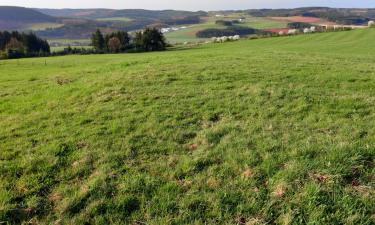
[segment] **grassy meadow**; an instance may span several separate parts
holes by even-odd
[[[217,224],[375,224],[374,164],[375,142],[375,28],[355,31],[238,41],[231,43],[202,45],[191,48],[156,53],[74,56],[0,61],[0,223],[8,224]]]
[[[23,29],[35,31],[39,31],[53,28],[58,28],[63,26],[63,24],[55,23],[36,23],[28,25]]]
[[[100,18],[96,20],[99,21],[107,21],[122,22],[131,22],[132,20],[132,19],[124,17],[109,17],[105,18]]]
[[[185,29],[181,29],[177,31],[174,31],[166,33],[165,35],[167,42],[172,43],[197,42],[200,42],[210,40],[210,38],[200,38],[196,37],[196,33],[199,31],[212,28],[221,29],[225,28],[225,26],[218,25],[213,22],[206,22],[204,23],[187,26],[187,28]]]

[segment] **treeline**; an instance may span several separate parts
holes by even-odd
[[[224,20],[219,20],[215,21],[215,24],[225,26],[232,26],[236,24],[238,24],[241,22],[238,20],[230,20],[232,21]]]
[[[0,59],[10,59],[27,57],[46,56],[50,54],[50,47],[47,41],[42,39],[38,37],[33,33],[21,33],[16,31],[10,32],[6,31],[0,32]]]
[[[208,38],[225,36],[244,35],[258,34],[262,32],[261,31],[256,29],[246,27],[236,26],[232,26],[224,29],[220,29],[212,28],[199,31],[196,35],[199,38]]]
[[[136,32],[134,37],[132,38],[127,32],[121,31],[116,32],[104,35],[102,33],[99,29],[94,33],[92,35],[91,40],[93,48],[96,53],[109,53],[132,52],[157,51],[161,51],[166,49],[167,44],[164,36],[158,29],[154,28],[147,28],[142,31]]]
[[[201,22],[201,18],[198,16],[185,16],[187,17],[178,18],[174,18],[163,20],[162,23],[164,23],[168,25],[177,25],[194,24],[199,24]]]
[[[287,26],[288,28],[293,29],[299,29],[310,28],[315,25],[313,25],[309,23],[301,22],[291,22],[293,23],[288,23]]]
[[[145,28],[147,29],[135,33],[134,37],[130,36],[127,32],[122,31],[118,31],[107,34],[104,35],[99,29],[92,34],[91,41],[92,49],[82,48],[76,48],[68,47],[60,51],[50,53],[50,46],[47,41],[38,37],[33,33],[20,33],[16,31],[12,32],[5,31],[0,33],[0,59],[11,59],[27,57],[50,56],[57,56],[75,54],[96,54],[113,53],[136,52],[161,51],[166,49],[167,45],[164,35],[157,28]]]

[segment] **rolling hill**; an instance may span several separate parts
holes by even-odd
[[[119,10],[105,9],[35,9],[43,13],[51,16],[58,17],[70,17],[74,18],[97,19],[102,18],[121,17],[133,19],[144,19],[144,18],[156,20],[161,20],[191,16],[207,16],[207,12],[202,11],[194,12],[189,11],[169,10],[155,10],[133,9],[123,9]]]
[[[75,56],[1,61],[0,69],[0,221],[18,224],[30,222],[37,224],[109,224],[183,224],[373,224],[375,207],[374,173],[375,147],[375,94],[375,29],[348,31],[242,41],[220,44],[197,45],[164,52],[133,54]]]
[[[0,20],[4,21],[23,22],[56,22],[56,18],[53,17],[39,12],[35,10],[27,8],[19,7],[4,6],[0,6]]]
[[[32,9],[20,7],[4,6],[0,6],[0,30],[13,29],[21,29],[25,27],[25,24],[42,23],[55,23],[59,20],[51,16],[44,14]]]
[[[40,9],[36,8],[34,9],[44,14],[49,15],[55,17],[59,17],[80,18],[93,19],[98,17],[101,18],[111,17],[111,14],[117,10],[107,9]]]
[[[259,17],[281,17],[300,16],[317,18],[326,19],[332,22],[341,24],[360,25],[366,24],[370,20],[375,19],[375,9],[371,8],[366,9],[366,8],[359,9],[347,8],[338,8],[316,7],[303,7],[305,8],[287,9],[260,9],[246,10],[251,15]]]
[[[122,10],[100,9],[32,9],[17,7],[0,6],[0,30],[32,30],[37,31],[38,35],[47,38],[68,38],[72,39],[79,38],[88,38],[92,32],[99,28],[105,31],[123,30],[132,31],[145,28],[147,26],[165,24],[165,26],[177,24],[194,23],[200,23],[200,17],[206,16],[207,12],[196,12],[167,10],[157,11],[137,9]]]
[[[273,29],[286,27],[286,22],[291,20],[299,22],[308,21],[320,21],[326,24],[365,24],[370,20],[375,19],[375,9],[339,9],[320,7],[289,9],[260,9],[248,10],[207,12],[201,11],[194,12],[175,10],[154,10],[132,9],[115,10],[113,9],[30,9],[18,7],[0,7],[0,30],[31,30],[36,31],[39,36],[50,39],[86,39],[90,37],[90,34],[99,28],[105,32],[111,32],[116,30],[133,31],[143,29],[148,26],[152,26],[160,28],[176,28],[176,26],[185,27],[189,26],[189,29],[179,30],[167,35],[169,39],[172,43],[190,41],[196,42],[205,40],[196,38],[196,33],[208,27],[215,28],[215,20],[232,17],[236,19],[243,17],[249,20],[243,27]],[[216,15],[222,15],[222,18],[217,18]]]
[[[142,29],[148,26],[168,26],[178,24],[189,24],[200,23],[200,18],[208,15],[207,13],[202,11],[196,12],[169,10],[163,10],[159,11],[155,10],[129,9],[121,10],[99,9],[36,9],[43,13],[60,18],[70,18],[69,20],[63,19],[63,21],[66,21],[65,26],[59,27],[55,29],[50,29],[45,31],[41,31],[37,34],[47,38],[88,38],[92,32],[99,28],[105,31],[123,30],[128,31],[132,31]]]

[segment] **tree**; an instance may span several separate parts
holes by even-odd
[[[115,38],[116,36],[119,40],[121,44],[121,50],[123,51],[127,49],[128,47],[129,49],[130,41],[130,37],[128,33],[123,31],[117,31],[119,32],[115,33]]]
[[[23,52],[24,51],[24,47],[23,43],[17,40],[16,38],[12,37],[10,41],[9,42],[8,44],[7,42],[6,49],[9,50],[16,50],[21,52],[21,51]]]
[[[103,36],[100,30],[98,28],[95,33],[92,34],[91,42],[92,40],[92,45],[96,51],[101,52],[103,52],[105,49],[105,41]]]
[[[7,58],[11,59],[16,58],[20,58],[24,56],[25,54],[24,46],[22,42],[18,41],[16,38],[12,37],[11,40],[7,44],[5,48],[6,48],[6,52]]]
[[[107,34],[105,37],[105,42],[107,45],[107,50],[111,51],[109,47],[109,42],[111,38],[117,38],[120,42],[120,48],[116,51],[118,52],[122,52],[126,50],[127,49],[129,49],[130,45],[130,37],[128,33],[123,31],[118,31],[110,34]]]
[[[9,32],[5,31],[0,33],[0,51],[3,51],[2,58],[4,58],[4,52],[6,57],[13,58],[18,58],[28,56],[26,57],[35,56],[45,56],[50,55],[50,47],[48,42],[38,37],[33,33],[21,33],[16,31]]]
[[[27,33],[29,34],[22,33],[20,36],[23,43],[26,48],[26,51],[27,55],[32,56],[41,56],[46,55],[50,53],[50,47],[47,41],[45,40],[43,40],[38,37],[33,33]]]
[[[11,33],[7,32],[9,31],[3,31],[5,32],[0,32],[0,50],[5,50],[6,46],[6,45],[10,40],[12,36]]]
[[[143,50],[143,32],[141,31],[137,32],[136,31],[135,36],[133,42],[136,49],[139,50]]]
[[[166,43],[165,38],[161,32],[158,29],[154,28],[145,28],[147,29],[142,32],[137,32],[135,38],[134,42],[137,49],[137,50],[148,51],[156,51],[165,50],[166,46]]]
[[[118,37],[114,37],[110,38],[107,45],[108,45],[108,48],[110,52],[115,53],[116,53],[120,51],[122,47],[121,42]]]

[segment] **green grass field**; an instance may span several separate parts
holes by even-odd
[[[96,20],[101,21],[108,21],[123,22],[131,22],[132,20],[132,19],[124,17],[110,17],[106,18],[100,18]]]
[[[90,39],[49,39],[48,41],[51,46],[51,52],[54,52],[61,51],[70,46],[73,48],[84,48],[89,49],[93,47],[91,45],[90,47],[91,41]]]
[[[175,31],[164,34],[168,42],[173,43],[194,42],[200,42],[209,40],[211,39],[199,38],[196,37],[196,33],[201,30],[212,28],[216,28],[218,29],[225,28],[225,26],[221,26],[216,24],[213,22],[207,22],[202,24],[190,25],[188,28]]]
[[[27,25],[24,29],[28,30],[37,31],[45,30],[49,28],[58,28],[63,26],[63,24],[55,23],[35,23]]]
[[[357,31],[250,40],[221,44],[212,44],[158,53],[76,56],[0,61],[0,222],[14,224],[285,224],[375,224],[374,164],[375,138],[375,28]]]
[[[92,41],[89,39],[49,39],[48,41],[51,43],[56,43],[64,45],[74,44],[75,43],[84,44],[88,44]]]

